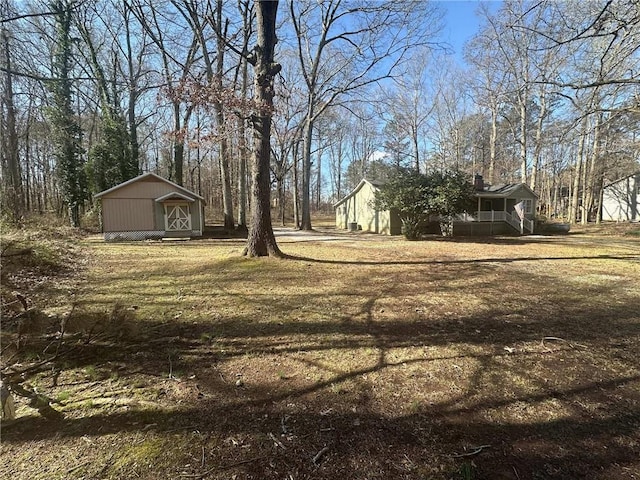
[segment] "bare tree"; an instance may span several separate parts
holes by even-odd
[[[400,153],[409,158],[413,169],[419,172],[422,167],[424,171],[424,162],[423,153],[425,149],[424,142],[428,120],[435,110],[437,97],[439,92],[438,85],[434,85],[430,80],[432,56],[430,50],[422,48],[415,51],[411,56],[404,74],[395,79],[393,89],[383,88],[377,105],[380,112],[380,116],[386,120],[388,125],[394,126],[391,140],[405,143],[404,151]]]
[[[205,70],[206,79],[210,87],[220,94],[211,96],[216,121],[218,152],[218,160],[221,176],[224,225],[225,229],[230,230],[234,228],[233,202],[231,190],[231,175],[229,159],[230,153],[226,114],[221,94],[224,88],[225,38],[227,34],[226,29],[227,22],[223,25],[222,15],[223,5],[222,0],[217,0],[214,7],[208,1],[204,5],[204,11],[199,11],[200,2],[190,1],[178,2],[174,0],[173,5],[181,11],[191,27],[200,47]],[[200,19],[206,19],[213,24],[215,30],[221,32],[217,37],[215,57],[210,53],[205,30],[207,22]]]
[[[534,37],[527,23],[527,28],[515,28],[514,25],[523,25],[527,19],[534,24],[539,24],[543,10],[538,10],[540,14],[531,19],[523,14],[528,10],[524,0],[509,0],[503,4],[502,8],[496,13],[491,13],[485,4],[482,10],[497,49],[496,53],[501,64],[507,69],[511,82],[509,94],[516,98],[516,106],[518,113],[517,134],[513,138],[518,142],[520,149],[519,153],[520,165],[519,170],[521,182],[526,183],[529,169],[528,152],[529,122],[529,112],[531,99],[532,77],[532,62],[531,53],[534,46]]]
[[[327,109],[347,100],[347,95],[393,75],[406,58],[412,47],[426,43],[439,28],[439,11],[428,2],[391,1],[379,2],[356,1],[346,2],[335,0],[320,2],[289,0],[289,11],[295,32],[298,57],[307,92],[307,109],[304,121],[302,159],[302,210],[301,229],[312,230],[310,211],[311,159],[313,132],[316,121]]]
[[[433,62],[438,66],[437,72],[433,72],[434,82],[437,86],[438,95],[434,99],[434,108],[430,128],[435,150],[431,167],[441,169],[462,169],[465,163],[465,145],[467,141],[465,121],[471,110],[468,92],[469,84],[466,79],[466,72],[449,58],[442,57]]]
[[[573,0],[562,2],[545,0],[532,4],[521,17],[539,16],[542,11],[553,11],[555,19],[542,25],[551,25],[551,28],[542,28],[538,25],[516,24],[513,28],[532,33],[545,38],[548,42],[546,48],[557,51],[567,48],[579,57],[595,43],[605,47],[589,58],[591,65],[597,68],[614,62],[621,66],[638,60],[638,36],[640,32],[640,10],[636,1],[610,0],[596,0],[588,2]],[[554,78],[548,78],[541,80],[559,87],[577,90],[594,88],[606,85],[621,85],[632,86],[640,84],[640,69],[619,68],[608,72],[608,75],[582,76],[564,75]]]
[[[472,67],[476,75],[472,80],[473,100],[481,108],[485,108],[489,111],[490,117],[489,160],[486,172],[481,172],[490,183],[496,182],[496,168],[498,152],[498,126],[502,107],[506,100],[507,83],[509,74],[502,66],[493,49],[494,41],[493,32],[488,29],[484,29],[473,38],[467,46],[465,53],[466,60]]]
[[[378,160],[377,156],[380,154],[378,148],[380,141],[380,134],[376,120],[378,113],[373,109],[371,105],[367,103],[353,106],[350,110],[352,114],[350,119],[345,141],[346,141],[345,154],[350,161],[345,173],[344,182],[345,189],[349,190],[355,187],[364,177],[376,180],[381,180],[372,176],[371,175],[370,167],[371,163]]]
[[[563,55],[571,59],[566,68],[557,75],[544,79],[544,83],[549,85],[570,101],[576,124],[580,125],[578,132],[578,145],[573,178],[569,217],[570,222],[580,221],[586,223],[597,216],[597,201],[600,196],[607,165],[603,163],[610,155],[603,147],[612,148],[613,143],[602,134],[613,133],[606,125],[618,115],[637,111],[637,88],[640,59],[638,46],[640,41],[640,14],[636,6],[617,1],[588,4],[570,2],[565,5],[552,5],[554,13],[559,20],[555,22],[556,28],[550,32],[535,30],[536,34],[542,36],[551,44],[547,48],[557,56]],[[588,19],[579,25],[586,25],[576,32],[567,26],[567,22],[576,18]]]
[[[298,86],[301,79],[297,76],[291,55],[286,55],[283,51],[283,69],[279,76],[281,81],[276,84],[277,115],[274,119],[273,132],[275,143],[272,154],[272,173],[275,179],[277,196],[278,212],[278,217],[283,226],[286,222],[286,199],[285,190],[287,177],[295,166],[296,154],[301,138],[301,129],[302,125],[301,118],[305,109],[303,92]],[[294,197],[294,206],[296,201]],[[295,187],[293,191],[295,195]]]
[[[236,118],[238,134],[238,153],[239,157],[238,166],[238,230],[247,231],[246,209],[247,211],[247,167],[249,150],[247,146],[247,119],[239,114]],[[253,34],[252,23],[255,12],[248,0],[242,0],[238,2],[238,7],[242,20],[242,51],[246,51]],[[247,92],[249,84],[248,67],[248,62],[246,56],[240,56],[235,74],[234,85],[240,85],[240,98],[244,101],[247,97]]]
[[[120,11],[110,9],[98,10],[84,4],[74,16],[76,26],[85,47],[81,51],[84,58],[86,67],[91,74],[99,100],[100,116],[98,142],[89,148],[89,182],[94,192],[101,191],[133,178],[139,174],[138,153],[135,112],[135,94],[130,95],[128,108],[129,124],[121,100],[122,87],[127,83],[123,78],[121,64],[121,56],[119,27],[125,23]],[[129,26],[127,22],[125,40],[130,51],[131,45]],[[129,71],[132,71],[132,59],[129,57]],[[102,39],[96,42],[96,32]],[[129,80],[135,83],[135,77]]]
[[[198,40],[196,35],[183,26],[180,28],[163,15],[161,11],[150,1],[147,5],[146,0],[132,0],[131,5],[131,11],[156,46],[161,59],[162,71],[165,90],[170,101],[173,119],[172,137],[173,141],[173,164],[168,176],[179,185],[183,184],[184,176],[183,172],[185,155],[185,142],[186,128],[194,108],[194,104],[183,105],[183,101],[176,93],[182,83],[188,80],[191,74],[191,69],[195,62],[198,49]],[[186,38],[172,38],[179,35],[186,36],[187,43],[182,46],[180,42]],[[180,50],[186,46],[186,51],[182,52],[185,58],[179,58]],[[171,24],[175,28],[168,28]]]

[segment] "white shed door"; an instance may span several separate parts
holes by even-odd
[[[167,231],[191,231],[191,216],[189,210],[189,206],[186,204],[174,204],[170,205],[165,205],[165,224]]]

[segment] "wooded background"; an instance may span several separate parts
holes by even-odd
[[[290,0],[279,2],[275,61],[282,67],[276,78],[271,147],[271,172],[274,221],[310,229],[312,210],[328,210],[363,178],[384,180],[399,166],[421,170],[453,169],[482,174],[487,183],[525,182],[540,195],[539,215],[575,222],[597,221],[602,185],[640,170],[640,4],[636,1],[511,1],[478,5],[479,32],[466,44],[462,66],[441,38],[445,11],[437,2],[401,0],[382,1]],[[251,146],[249,122],[255,109],[253,68],[248,64],[255,47],[255,5],[251,1],[108,0],[3,1],[1,5],[0,66],[2,78],[1,161],[3,213],[17,219],[30,213],[55,212],[77,225],[95,213],[91,195],[149,170],[203,195],[209,206],[208,221],[231,227],[247,223],[248,160]]]

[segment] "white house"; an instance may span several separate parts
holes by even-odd
[[[633,174],[606,185],[603,190],[602,207],[602,220],[622,222],[623,221],[636,222],[640,221],[640,171]]]

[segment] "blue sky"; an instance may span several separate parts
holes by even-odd
[[[462,62],[462,50],[465,42],[475,34],[479,27],[479,18],[474,14],[480,3],[478,0],[437,0],[437,3],[444,8],[446,12],[445,20],[445,26],[442,32],[442,36],[443,40],[450,44],[455,51],[455,57]],[[497,8],[502,2],[498,1],[485,2],[490,4],[492,10]]]

